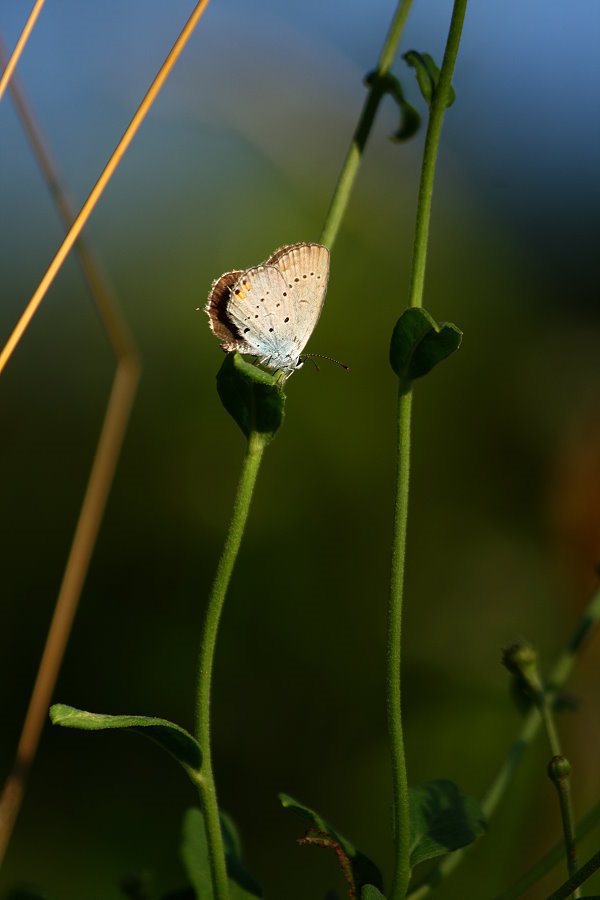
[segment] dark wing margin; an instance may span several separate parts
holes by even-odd
[[[221,342],[224,350],[236,349],[243,340],[236,327],[227,315],[227,307],[230,296],[230,290],[233,286],[245,272],[242,270],[225,273],[213,282],[205,309],[208,316],[211,329]]]

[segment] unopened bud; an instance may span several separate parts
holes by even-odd
[[[568,779],[571,773],[571,764],[567,758],[561,755],[555,755],[550,761],[548,765],[548,774],[551,780],[555,783],[562,782]]]

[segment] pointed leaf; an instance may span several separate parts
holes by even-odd
[[[62,704],[55,704],[50,708],[49,715],[53,724],[65,727],[91,731],[111,729],[122,729],[138,733],[150,738],[173,756],[192,776],[201,770],[202,755],[199,744],[188,732],[179,726],[164,719],[144,716],[118,715],[111,715],[92,713]]]
[[[486,824],[481,808],[475,799],[461,794],[460,790],[453,782],[445,780],[435,780],[409,790],[409,801],[411,840],[410,862],[412,867],[425,860],[439,856],[468,845],[485,832]]]
[[[439,81],[439,69],[430,54],[426,53],[422,54],[412,49],[402,56],[410,67],[414,68],[418,84],[422,94],[426,102],[430,107],[433,100],[434,93]],[[454,89],[451,86],[450,89],[446,106],[450,107],[453,103],[456,97]]]
[[[223,406],[236,422],[247,438],[254,432],[262,436],[265,442],[272,440],[283,420],[284,413],[285,395],[277,378],[247,362],[236,352],[228,353],[217,375],[217,390]]]
[[[438,325],[425,309],[412,307],[405,310],[395,325],[390,346],[390,363],[400,382],[400,389],[404,393],[410,389],[413,380],[426,374],[436,365],[455,351],[461,345],[462,333],[453,323],[442,323]]]
[[[307,821],[319,832],[328,835],[340,845],[350,862],[354,879],[358,888],[366,884],[373,884],[380,888],[383,887],[382,878],[378,868],[370,859],[359,851],[352,843],[342,836],[317,813],[294,799],[288,795],[281,793],[278,798],[284,807],[290,809]]]

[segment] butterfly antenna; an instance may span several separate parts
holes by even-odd
[[[325,359],[343,368],[346,372],[350,372],[350,367],[344,364],[338,360],[329,356],[321,354],[309,353],[311,354],[304,354],[301,359],[304,360],[311,359],[319,372],[319,367],[315,361],[314,363],[314,359],[317,358]]]

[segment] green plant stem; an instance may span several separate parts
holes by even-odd
[[[404,391],[400,387],[398,397],[397,430],[397,469],[395,511],[392,544],[392,559],[388,616],[387,675],[387,713],[393,776],[395,863],[390,900],[402,900],[406,895],[411,874],[410,859],[410,835],[408,789],[401,714],[401,629],[404,583],[409,490],[412,389]],[[439,79],[431,105],[425,143],[419,190],[409,293],[409,306],[422,307],[424,279],[435,167],[444,113],[446,108],[466,9],[466,0],[455,0],[448,37]]]
[[[494,900],[518,900],[525,892],[542,878],[564,858],[564,842],[560,841],[511,887],[498,896]],[[580,840],[588,834],[600,821],[600,802],[577,824],[576,831]]]
[[[320,237],[320,242],[331,248],[334,243],[349,201],[353,186],[380,101],[385,92],[382,86],[381,77],[387,73],[393,61],[406,20],[412,4],[412,0],[400,0],[382,49],[376,71],[376,77],[370,87],[335,189]]]
[[[197,737],[202,753],[202,765],[198,785],[204,816],[215,900],[228,900],[229,894],[225,857],[212,765],[210,737],[210,705],[213,664],[218,628],[225,597],[242,539],[253,492],[265,444],[259,435],[252,433],[249,438],[229,528],[210,595],[200,651],[197,693]]]
[[[563,829],[564,844],[566,856],[567,870],[569,876],[574,876],[578,868],[576,849],[575,829],[572,808],[570,786],[570,778],[568,774],[562,777],[551,777],[556,788],[559,804]],[[581,893],[576,888],[572,897],[579,898]]]
[[[575,830],[572,808],[570,785],[570,764],[565,774],[558,774],[558,770],[553,767],[553,763],[558,759],[563,759],[562,752],[552,708],[538,675],[534,693],[535,699],[545,730],[552,758],[549,769],[549,775],[556,789],[562,821],[564,846],[567,864],[567,871],[570,876],[574,875],[578,867],[577,860]],[[580,893],[577,889],[572,896],[577,899]]]
[[[409,306],[421,307],[422,303],[435,170],[441,131],[445,111],[450,94],[452,78],[460,41],[466,8],[467,0],[455,0],[444,56],[437,85],[434,92],[428,121],[419,189],[409,296]]]
[[[515,773],[526,750],[538,733],[542,723],[537,707],[533,706],[525,717],[517,738],[482,800],[481,805],[485,818],[489,822],[512,780]],[[594,593],[576,626],[570,640],[552,670],[546,686],[546,698],[551,707],[555,704],[557,695],[567,682],[574,667],[578,654],[585,639],[600,618],[600,586]],[[456,868],[463,858],[468,848],[464,848],[446,856],[441,863],[430,871],[422,883],[417,886],[409,895],[410,900],[419,900],[429,894],[433,887]]]
[[[548,900],[565,900],[572,895],[575,896],[576,889],[593,875],[600,867],[600,851],[598,851],[575,873],[556,891],[551,894]]]
[[[401,714],[401,634],[405,563],[410,465],[410,445],[412,389],[403,394],[399,392],[397,426],[397,476],[388,616],[387,673],[387,712],[392,764],[394,815],[395,869],[390,900],[400,900],[405,897],[410,877],[410,833],[407,778]]]

